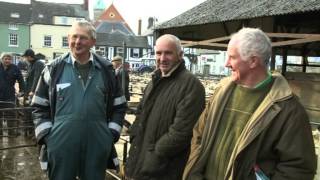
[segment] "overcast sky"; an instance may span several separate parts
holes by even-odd
[[[163,22],[173,18],[182,13],[192,8],[205,1],[206,0],[112,0],[105,0],[106,8],[109,7],[112,2],[129,25],[134,32],[137,33],[137,27],[139,18],[143,19],[142,20],[142,33],[146,29],[148,17],[154,17],[158,18],[159,22]],[[83,2],[83,0],[42,0],[40,1],[71,3],[78,4]],[[0,0],[1,1],[21,3],[30,3],[30,0]],[[89,0],[90,6],[94,6],[97,0]]]

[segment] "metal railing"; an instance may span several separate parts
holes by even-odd
[[[27,136],[32,137],[34,132],[34,128],[32,119],[31,118],[31,113],[33,109],[34,108],[28,107],[16,107],[16,105],[14,102],[0,101],[0,137],[7,137],[12,139],[21,136]],[[34,141],[29,141],[29,143],[25,144],[7,144],[7,146],[6,147],[0,146],[0,150],[6,150],[27,147],[31,147],[36,146],[36,142]]]

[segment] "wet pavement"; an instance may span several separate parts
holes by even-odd
[[[38,151],[34,141],[29,137],[19,136],[17,137],[0,137],[0,155],[1,159],[0,164],[0,180],[47,180],[46,175],[42,170],[41,172],[40,165],[38,159]],[[21,146],[15,149],[14,146]],[[11,149],[5,149],[9,147]]]
[[[0,158],[1,156],[0,165],[0,180],[48,180],[46,173],[40,169],[40,165],[38,159],[38,147],[35,146],[35,142],[29,137],[19,136],[17,137],[0,137]],[[106,180],[115,180],[120,178],[112,177],[110,174],[106,173]]]

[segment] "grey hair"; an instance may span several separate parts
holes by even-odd
[[[231,40],[235,40],[238,44],[238,50],[240,55],[243,60],[248,60],[250,57],[255,56],[259,57],[267,67],[268,63],[269,65],[269,60],[271,56],[272,49],[271,42],[268,36],[261,30],[257,28],[243,28],[231,36]]]
[[[1,61],[4,57],[10,57],[12,59],[13,58],[13,54],[8,52],[2,52],[0,56]]]
[[[123,59],[123,57],[119,55],[114,56],[112,59],[112,63],[113,61],[117,61],[121,63],[122,63]]]
[[[86,21],[82,20],[84,21],[75,21],[72,25],[72,27],[76,27],[77,26],[85,28],[88,32],[90,36],[92,39],[96,39],[96,30],[95,28],[90,22]]]
[[[168,39],[169,41],[174,43],[176,47],[176,49],[178,53],[182,52],[182,47],[181,42],[179,38],[171,34],[165,34],[161,36],[156,40],[158,41],[160,39]]]

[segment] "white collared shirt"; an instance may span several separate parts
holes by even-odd
[[[72,55],[74,54],[70,53],[73,66],[74,66],[74,63],[78,60]],[[88,62],[91,61],[93,62],[93,55],[91,51],[90,54]]]

